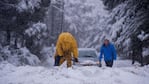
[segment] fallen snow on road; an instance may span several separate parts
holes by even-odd
[[[23,66],[17,67],[10,64],[6,62],[4,62],[0,64],[0,84],[149,84],[149,66],[139,67],[134,66],[128,67],[115,67],[111,68],[103,67],[101,68],[94,66],[79,67],[75,66],[73,68],[59,67],[48,68],[36,66]]]

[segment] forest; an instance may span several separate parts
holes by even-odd
[[[138,53],[142,53],[144,58],[144,63],[147,64],[149,63],[149,23],[149,1],[147,0],[102,0],[102,2],[97,0],[93,1],[87,0],[76,0],[78,1],[70,0],[1,0],[0,3],[0,61],[11,59],[14,53],[17,59],[22,59],[27,61],[27,58],[23,54],[22,48],[26,48],[29,52],[37,57],[40,61],[44,61],[43,54],[40,52],[46,47],[50,47],[53,43],[55,46],[58,36],[61,32],[69,32],[73,34],[77,40],[79,47],[88,48],[94,48],[99,51],[100,46],[102,45],[103,39],[107,38],[114,43],[117,49],[118,55],[127,58],[131,58],[133,50],[136,49],[138,50]],[[22,63],[30,64],[26,62]]]
[[[71,84],[137,84],[148,84],[149,82],[149,25],[149,0],[0,0],[0,84]]]

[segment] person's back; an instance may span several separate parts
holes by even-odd
[[[73,36],[69,33],[63,33],[61,34],[60,35],[58,41],[59,43],[57,44],[61,44],[60,45],[63,51],[64,52],[70,50],[68,51],[72,51],[72,49],[73,45],[72,47],[74,39]],[[56,46],[58,47],[60,46]]]
[[[75,39],[70,33],[66,32],[65,33],[61,33],[59,36],[56,47],[55,59],[56,57],[55,62],[55,66],[59,66],[60,65],[66,60],[67,60],[67,67],[71,67],[72,63],[71,62],[72,57],[71,54],[73,54],[73,56],[76,60],[77,61],[78,56],[78,52],[76,40]]]

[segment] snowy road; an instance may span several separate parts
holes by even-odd
[[[75,66],[72,68],[67,69],[66,67],[54,67],[50,69],[48,68],[40,67],[36,67],[26,66],[16,67],[12,65],[5,62],[5,63],[0,64],[0,84],[149,84],[149,66],[140,67],[134,66],[132,66],[128,63],[131,61],[118,61],[114,64],[116,65],[112,68],[103,67],[101,68],[94,66],[79,67]],[[123,66],[125,67],[120,67],[120,65]]]

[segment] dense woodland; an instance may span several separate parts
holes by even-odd
[[[134,55],[131,53],[137,50],[136,55],[141,54],[143,55],[145,64],[149,63],[149,0],[102,0],[105,7],[104,11],[100,9],[97,2],[96,7],[89,2],[89,0],[78,0],[74,1],[68,0],[1,0],[0,3],[0,61],[8,60],[11,64],[13,61],[17,61],[16,65],[22,65],[26,64],[33,65],[37,65],[41,64],[41,62],[45,61],[46,57],[44,58],[42,51],[45,47],[49,47],[53,44],[55,45],[59,34],[66,31],[70,32],[76,37],[79,47],[97,48],[98,52],[101,45],[104,39],[107,38],[113,43],[114,43],[117,49],[118,55],[126,58],[130,58]]]

